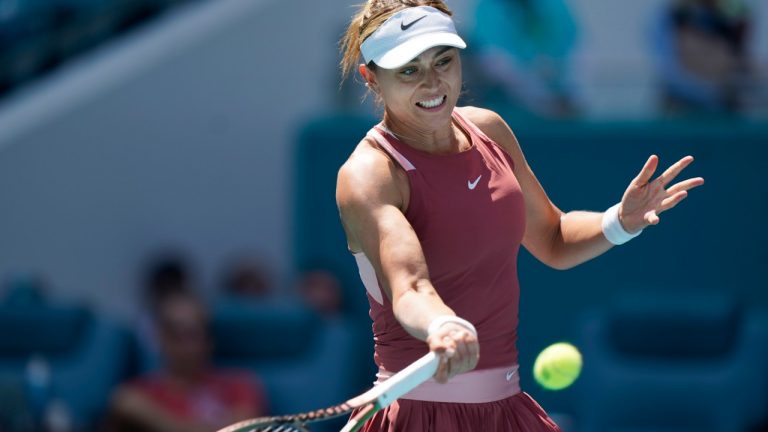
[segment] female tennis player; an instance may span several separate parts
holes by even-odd
[[[638,235],[647,226],[659,223],[659,215],[685,199],[688,190],[704,183],[699,177],[668,185],[694,158],[684,157],[651,182],[659,158],[651,156],[626,190],[620,202],[603,213],[576,211],[563,213],[550,200],[532,172],[512,131],[497,113],[477,107],[456,107],[462,84],[460,49],[465,47],[453,24],[450,11],[441,0],[369,0],[352,20],[342,43],[344,76],[356,69],[384,108],[383,119],[360,142],[338,173],[337,201],[349,246],[355,257],[369,298],[380,383],[431,349],[443,358],[434,381],[426,382],[395,403],[374,415],[364,426],[363,431],[556,431],[560,429],[537,403],[520,390],[516,349],[519,290],[516,260],[521,243],[540,261],[556,269],[570,268],[591,259]]]

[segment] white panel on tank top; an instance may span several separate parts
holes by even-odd
[[[415,170],[415,168],[407,158],[406,158],[399,152],[375,129],[371,129],[367,134],[372,137],[382,147],[407,171]]]
[[[362,252],[358,252],[353,254],[356,260],[361,279],[368,293],[374,300],[383,305],[383,298],[382,291],[380,287],[373,267],[366,255]]]

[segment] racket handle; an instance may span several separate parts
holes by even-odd
[[[432,378],[436,372],[440,362],[440,357],[433,352],[430,352],[424,356],[360,396],[349,401],[349,404],[354,405],[367,402],[369,404],[345,425],[341,432],[355,432],[376,412],[386,407],[415,388],[422,383]]]
[[[409,392],[419,385],[433,377],[436,372],[439,365],[440,357],[433,352],[430,352],[374,388],[380,387],[381,393],[377,398],[379,405],[383,408],[389,405],[396,400]]]
[[[440,359],[434,352],[430,352],[411,364],[385,381],[377,385],[363,394],[349,401],[351,405],[361,405],[371,401],[376,401],[380,408],[384,408],[396,400],[409,392],[422,383],[433,377],[439,365]]]
[[[356,416],[349,420],[347,424],[342,428],[340,432],[357,432],[374,413],[378,411],[377,407],[374,405],[368,405],[359,413]]]

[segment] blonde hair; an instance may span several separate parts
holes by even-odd
[[[340,43],[340,47],[343,54],[340,64],[342,71],[342,82],[354,71],[361,54],[359,46],[388,19],[401,10],[412,7],[425,6],[431,6],[451,16],[451,11],[442,0],[368,0],[353,17]],[[368,65],[374,67],[372,63]]]

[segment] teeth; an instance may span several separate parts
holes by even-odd
[[[433,108],[438,106],[442,104],[445,98],[445,96],[441,96],[434,99],[416,103],[419,105],[426,108]]]

